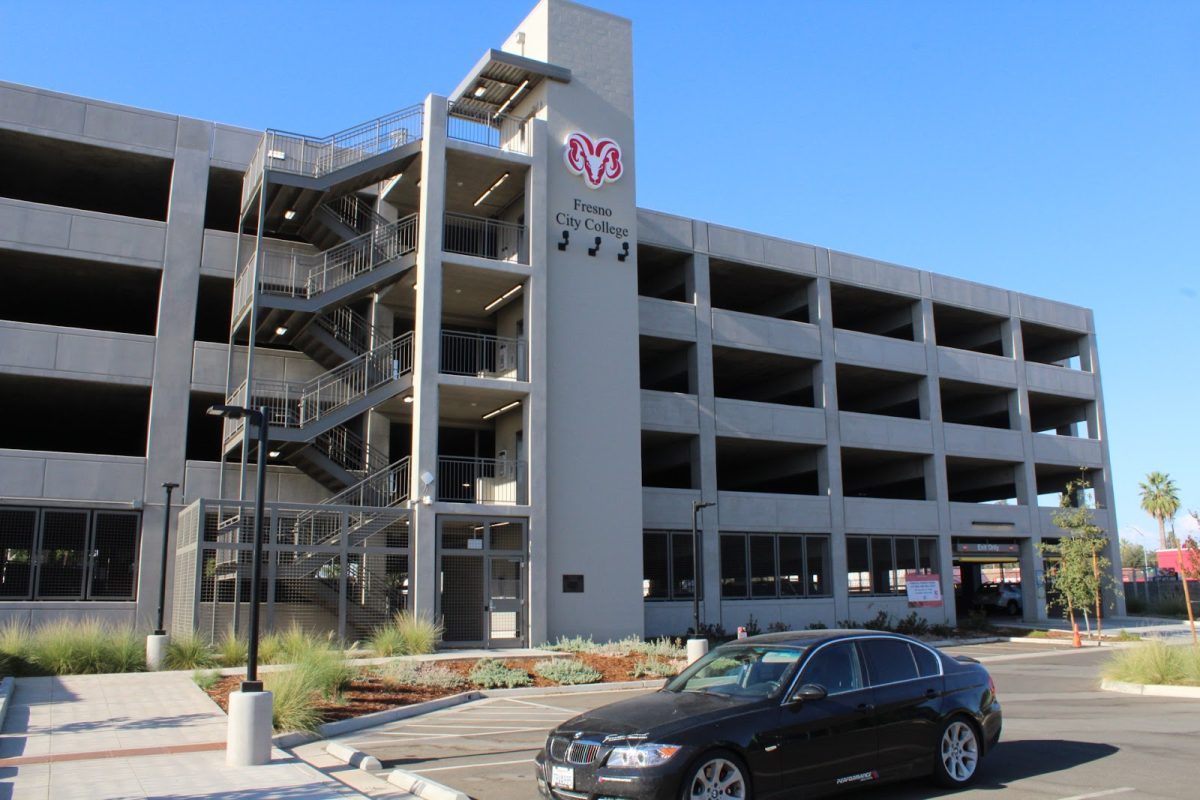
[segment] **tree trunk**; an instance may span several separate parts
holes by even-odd
[[[1098,561],[1098,557],[1095,549],[1093,548],[1092,556],[1094,576],[1096,584],[1095,607],[1095,611],[1097,623],[1097,643],[1102,645],[1102,589]]]
[[[1157,521],[1160,535],[1160,544],[1159,549],[1164,551],[1168,547],[1166,535],[1165,518],[1162,514],[1156,514],[1155,517]]]

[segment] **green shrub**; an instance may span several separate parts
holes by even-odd
[[[988,629],[990,625],[986,612],[982,610],[974,610],[969,612],[965,620],[960,620],[960,626],[966,630],[975,631],[983,631]]]
[[[525,671],[508,667],[496,660],[484,658],[478,661],[472,669],[469,675],[469,681],[473,684],[482,688],[511,688],[530,685],[533,681]]]
[[[777,620],[770,623],[767,628],[767,633],[780,633],[787,632],[791,630],[789,625],[782,621]]]
[[[893,628],[891,622],[891,615],[887,612],[882,610],[873,618],[863,623],[863,627],[868,630],[885,631],[891,631]]]
[[[541,648],[547,650],[572,653],[592,652],[599,646],[589,637],[578,636],[572,637],[560,636],[555,642],[543,644]]]
[[[1124,629],[1121,629],[1115,638],[1118,641],[1127,642],[1140,641],[1141,637]]]
[[[163,664],[166,669],[175,670],[196,669],[214,666],[218,662],[209,645],[195,632],[180,636],[173,636],[169,638]]]
[[[938,624],[930,625],[929,634],[938,639],[947,639],[953,637],[954,633],[954,628],[946,624]]]
[[[534,672],[540,676],[557,684],[564,685],[587,684],[599,682],[603,677],[601,672],[581,662],[571,659],[560,658],[540,661],[534,665]]]
[[[296,662],[295,670],[305,675],[307,680],[317,693],[325,700],[336,700],[343,689],[347,687],[356,675],[356,670],[345,661],[339,652],[324,647],[304,653]]]
[[[828,629],[828,626],[822,622],[818,621],[810,623],[806,626],[806,630],[823,630]],[[842,627],[853,627],[853,623],[843,626],[842,623],[837,623]]]
[[[679,672],[671,663],[659,660],[652,659],[650,660],[640,660],[636,662],[632,670],[632,676],[635,678],[652,677],[673,677]]]
[[[272,721],[275,732],[303,731],[314,732],[321,723],[321,714],[313,702],[317,691],[304,671],[296,669],[267,673],[263,676],[265,688],[272,692]]]
[[[305,630],[299,623],[293,622],[289,627],[281,631],[273,631],[260,638],[258,656],[259,663],[272,664],[293,664],[298,662],[305,654],[315,650],[323,650],[328,651],[333,649],[333,634],[323,635]]]
[[[379,656],[414,655],[427,654],[435,651],[444,631],[443,626],[428,614],[415,614],[409,610],[396,613],[390,622],[376,629],[369,641],[370,648]]]
[[[18,677],[42,674],[44,672],[29,661],[32,639],[29,629],[26,625],[16,620],[10,620],[0,627],[0,676],[11,676]]]
[[[1187,646],[1170,646],[1161,641],[1153,640],[1129,648],[1116,650],[1102,671],[1105,677],[1115,680],[1141,684],[1200,685],[1200,650]]]
[[[630,655],[640,652],[642,648],[654,646],[654,642],[648,643],[633,634],[624,638],[593,646],[581,651],[603,656],[617,657]],[[660,641],[668,642],[671,640],[664,639]]]
[[[687,658],[686,646],[678,639],[673,640],[667,637],[661,637],[647,642],[638,642],[633,648],[632,653],[652,658],[677,659]]]
[[[930,623],[914,611],[908,615],[898,620],[895,624],[894,630],[898,633],[911,636],[918,637],[928,634],[930,627]]]
[[[216,647],[218,657],[223,666],[230,667],[240,666],[246,663],[248,656],[248,643],[234,634],[232,630],[226,633]],[[261,642],[260,644],[260,661],[261,657]]]
[[[116,673],[141,671],[145,669],[144,638],[131,628],[110,625],[90,618],[80,620],[56,620],[32,631],[23,658],[38,671],[55,675]]]
[[[1049,631],[1045,630],[1032,630],[1028,632],[1025,638],[1032,638],[1041,639],[1050,638]]]
[[[431,663],[421,663],[410,661],[396,661],[385,665],[379,672],[382,679],[390,683],[403,686],[416,686],[443,689],[456,689],[465,686],[467,680],[454,671],[443,666]]]
[[[214,670],[196,670],[191,677],[199,688],[206,691],[212,688],[219,681],[221,677],[220,673]]]

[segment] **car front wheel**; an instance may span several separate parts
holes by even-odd
[[[979,762],[980,754],[979,738],[974,727],[962,717],[956,717],[948,721],[943,727],[939,742],[939,748],[935,759],[934,778],[940,785],[953,788],[966,786],[974,780]]]
[[[702,756],[688,773],[683,784],[681,795],[682,800],[725,800],[735,798],[739,800],[748,800],[752,797],[746,768],[737,757],[724,751],[713,751]]]

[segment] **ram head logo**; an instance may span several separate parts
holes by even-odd
[[[564,153],[564,161],[569,171],[582,177],[589,188],[598,189],[606,182],[615,182],[623,173],[620,146],[612,139],[600,139],[596,141],[584,133],[574,132],[567,137]]]

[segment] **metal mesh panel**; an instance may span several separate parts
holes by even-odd
[[[482,642],[484,638],[482,607],[484,603],[483,578],[484,562],[482,556],[452,555],[444,554],[441,558],[441,607],[445,627],[444,638],[445,642]],[[449,531],[443,530],[443,537]]]
[[[524,525],[520,522],[508,521],[494,522],[489,526],[489,547],[493,550],[511,550],[520,551],[524,549]]]
[[[38,599],[78,599],[83,597],[89,516],[87,511],[44,510],[42,514],[42,524],[36,593]]]
[[[270,629],[281,630],[295,624],[309,631],[324,634],[341,635],[339,619],[342,596],[340,588],[343,569],[341,555],[335,551],[297,553],[282,551],[274,554],[277,558],[274,596],[268,616]]]
[[[137,513],[96,511],[93,518],[92,560],[90,576],[89,597],[95,599],[131,599],[135,597],[137,566],[138,544],[141,516]]]
[[[443,521],[441,528],[441,548],[446,550],[483,549],[483,537],[485,526],[481,523],[466,521]]]
[[[405,549],[409,548],[410,527],[408,517],[396,519],[381,519],[377,525],[373,526],[368,530],[365,526],[360,534],[352,538],[350,543],[351,547],[376,548],[401,548]]]
[[[37,513],[36,509],[2,508],[0,512],[0,597],[8,599],[28,599],[32,590],[32,569]]]
[[[194,614],[195,610],[194,594],[195,590],[195,572],[196,550],[192,548],[177,552],[174,585],[172,596],[172,633],[176,636],[182,636],[192,631],[195,624]]]

